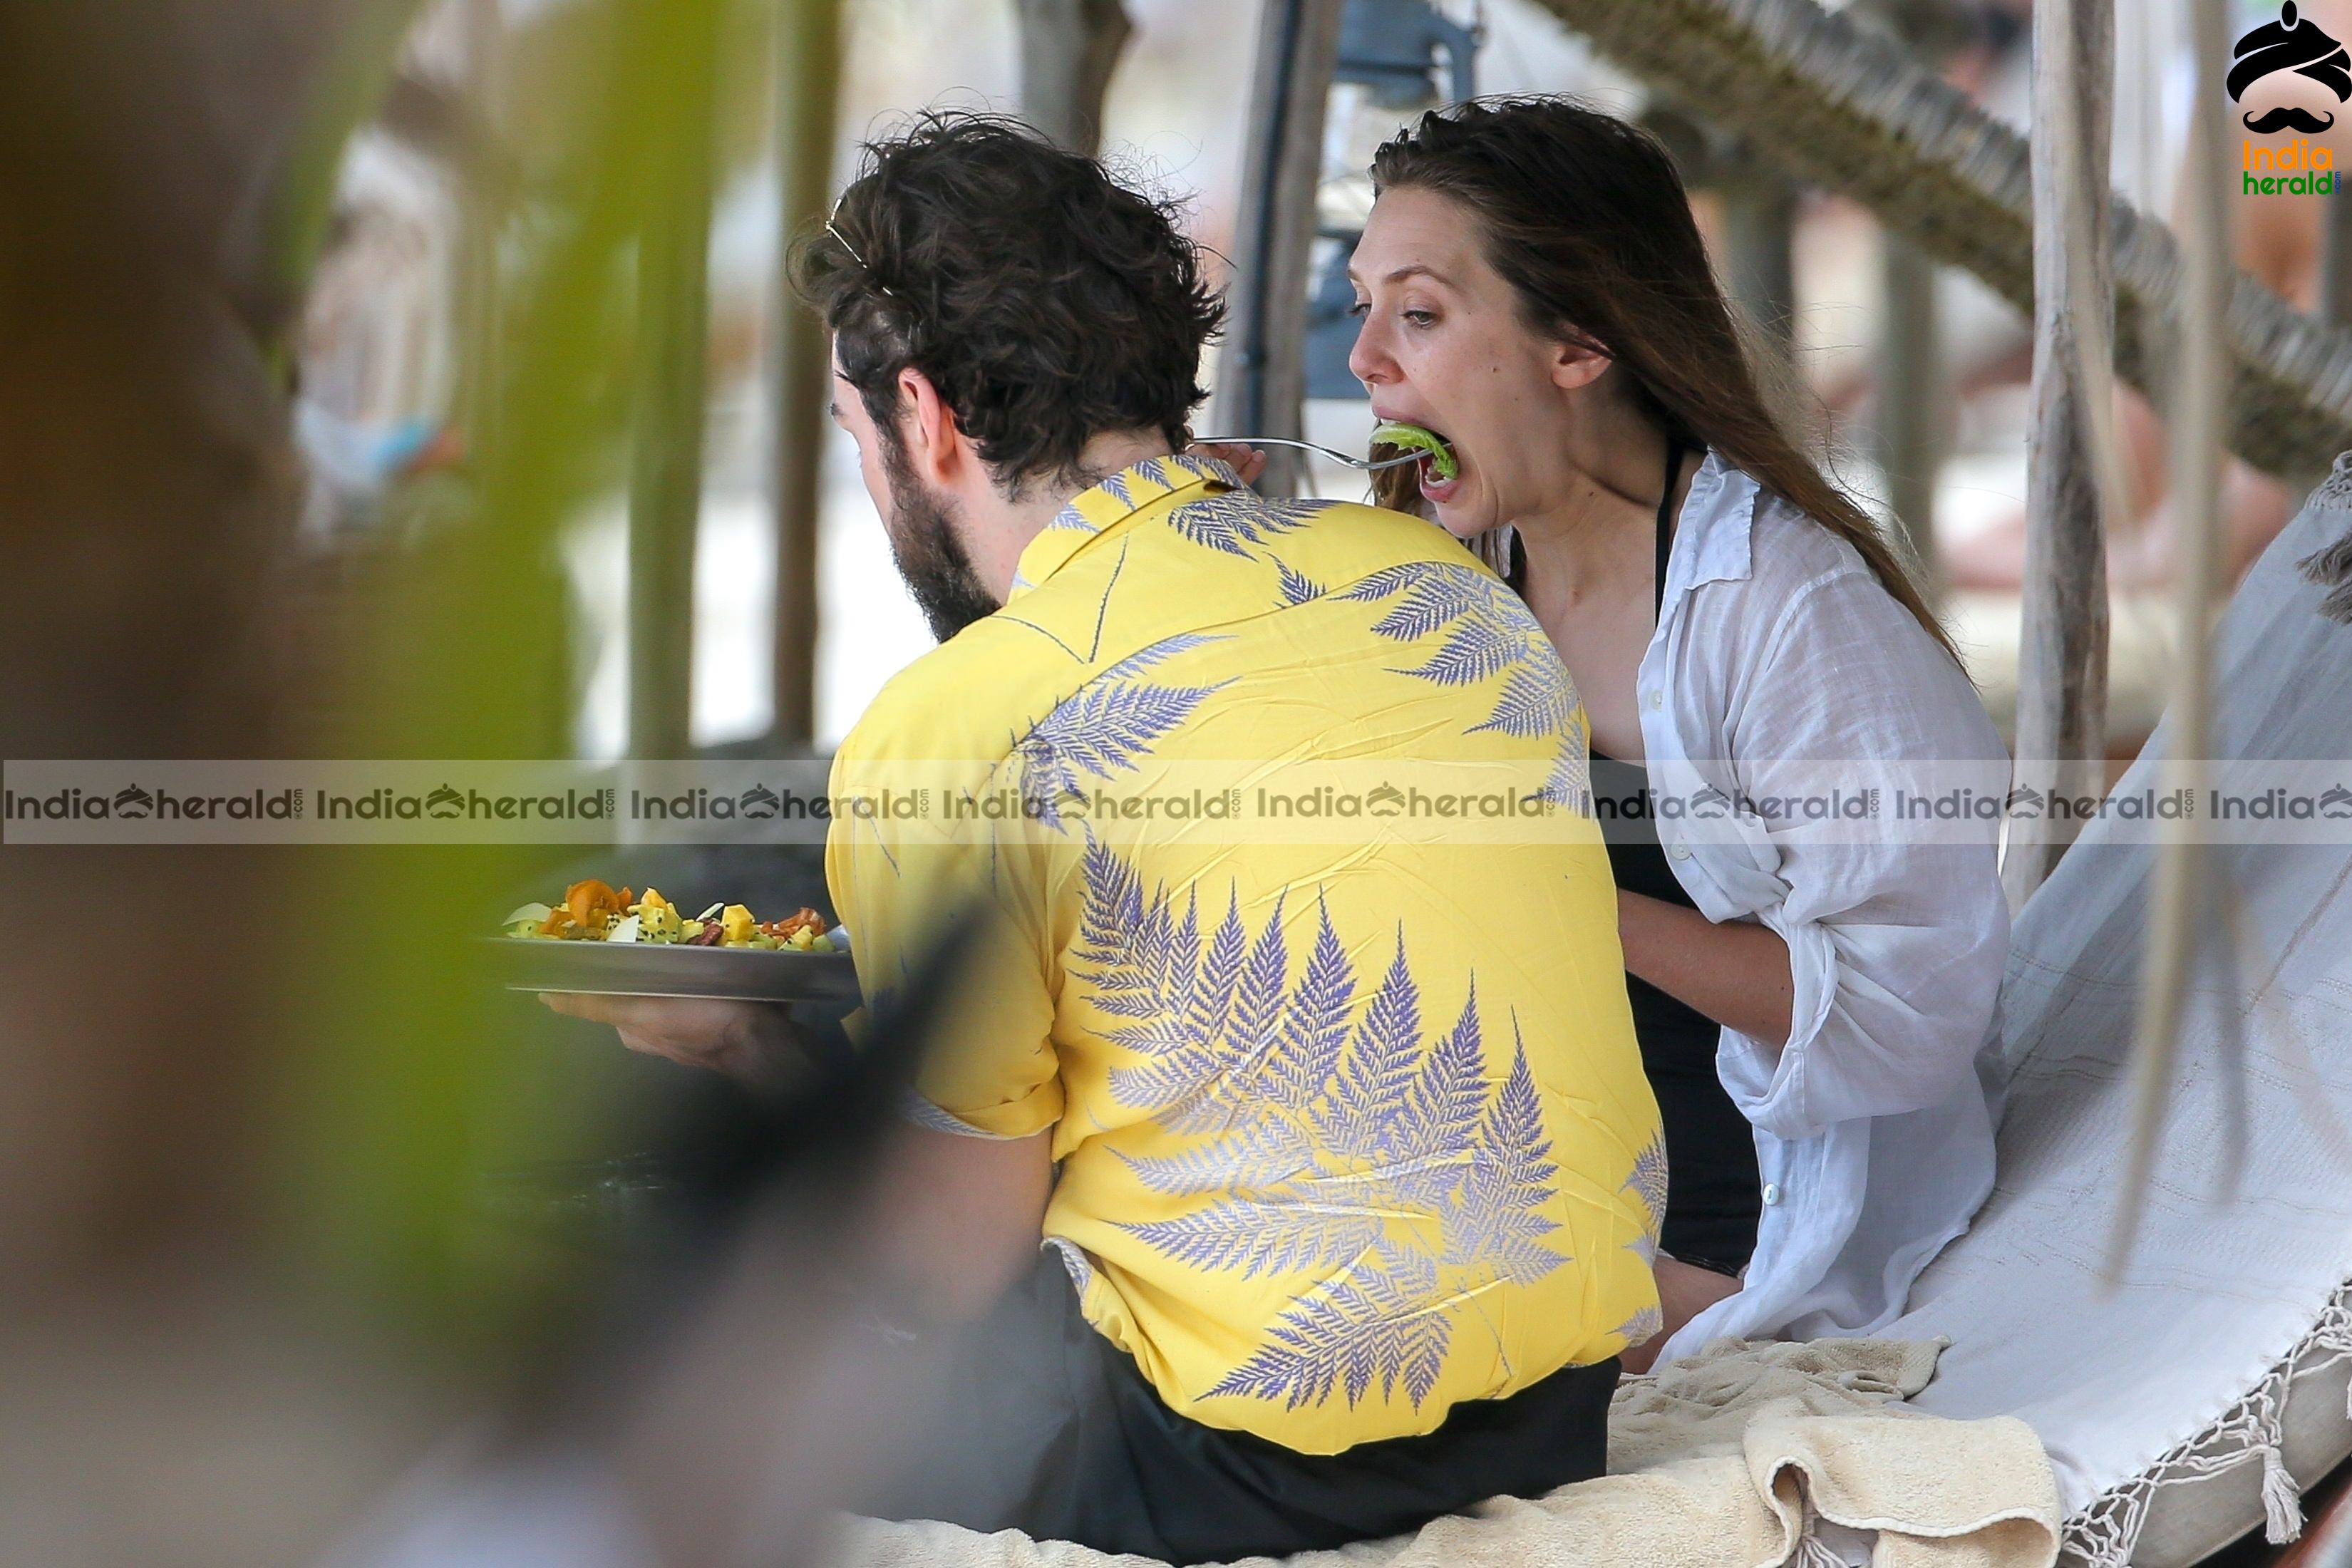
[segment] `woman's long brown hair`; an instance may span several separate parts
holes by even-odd
[[[1866,513],[1800,450],[1768,411],[1731,313],[1715,278],[1677,171],[1663,145],[1640,128],[1559,97],[1477,100],[1431,111],[1380,148],[1370,167],[1375,191],[1420,188],[1459,200],[1481,226],[1488,261],[1513,288],[1532,330],[1598,349],[1630,378],[1630,391],[1671,439],[1715,448],[1734,467],[1853,546],[1885,588],[1949,651],[1952,647],[1906,563]],[[1412,468],[1376,474],[1376,496],[1384,504],[1417,510]]]

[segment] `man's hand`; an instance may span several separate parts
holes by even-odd
[[[782,1005],[707,999],[579,994],[542,994],[539,1000],[558,1013],[615,1026],[621,1041],[629,1049],[727,1074],[754,1087],[772,1088],[789,1081],[806,1068],[807,1058]]]

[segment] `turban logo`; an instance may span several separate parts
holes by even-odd
[[[2292,71],[2321,83],[2331,90],[2339,103],[2352,98],[2352,58],[2342,45],[2310,20],[2298,18],[2297,5],[2289,0],[2282,7],[2281,20],[2252,28],[2236,42],[2233,52],[2234,64],[2225,81],[2231,100],[2241,100],[2247,88],[2279,71]],[[2330,129],[2336,118],[2331,114],[2324,119],[2296,106],[2279,106],[2260,116],[2246,115],[2242,121],[2252,133],[2267,134],[2285,128],[2315,134]]]

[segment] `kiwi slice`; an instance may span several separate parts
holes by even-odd
[[[1458,474],[1458,464],[1454,455],[1442,437],[1421,426],[1396,422],[1380,424],[1372,433],[1370,440],[1374,447],[1384,446],[1426,454],[1436,479],[1442,482],[1453,480]]]

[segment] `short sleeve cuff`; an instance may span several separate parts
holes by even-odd
[[[935,1130],[990,1139],[1013,1140],[1029,1137],[1054,1125],[1064,1114],[1064,1093],[1059,1079],[1045,1079],[1017,1099],[983,1107],[946,1107],[919,1091],[908,1091],[902,1110],[909,1121]]]

